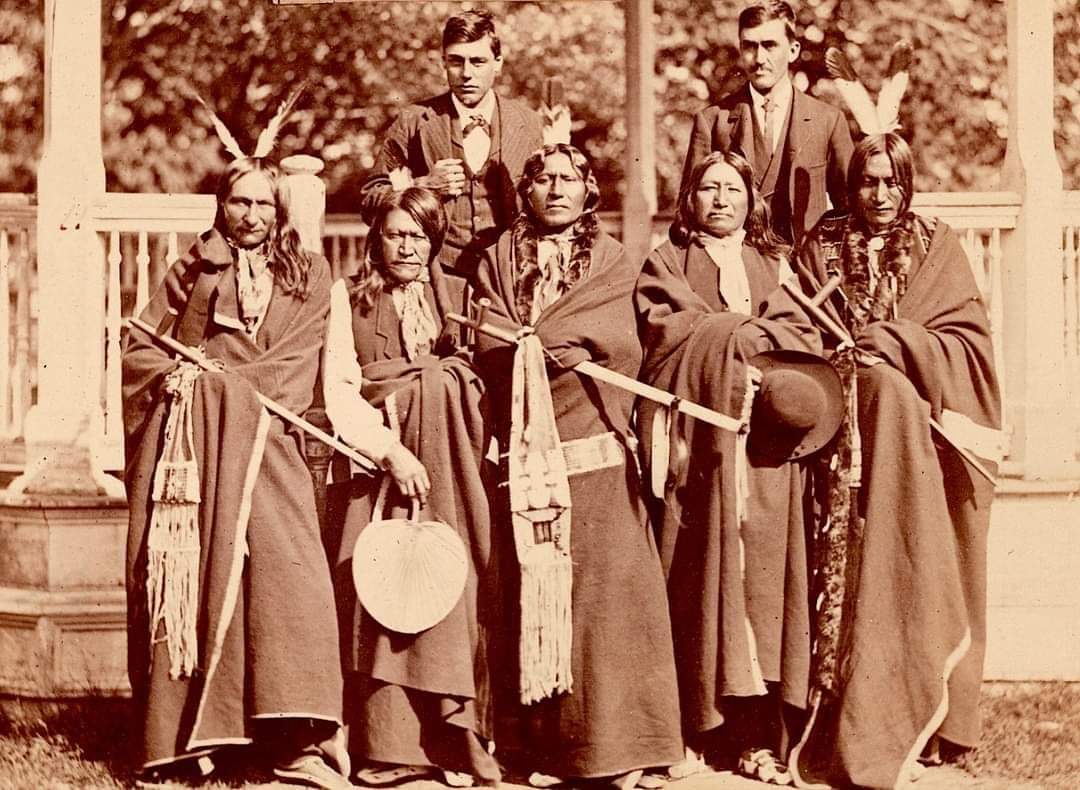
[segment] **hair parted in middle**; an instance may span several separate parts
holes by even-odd
[[[448,222],[441,200],[437,194],[427,188],[416,186],[410,186],[402,190],[391,192],[380,202],[372,221],[365,244],[364,255],[348,289],[351,303],[365,312],[373,308],[387,280],[383,272],[382,243],[384,225],[389,214],[396,209],[404,210],[420,227],[430,243],[428,266],[437,257],[446,235]]]
[[[453,44],[470,43],[481,40],[486,36],[490,38],[490,44],[493,55],[497,58],[501,56],[501,43],[495,29],[494,18],[488,11],[482,9],[466,11],[448,18],[444,26],[442,37],[442,50]]]
[[[289,195],[282,173],[277,165],[264,158],[246,157],[232,160],[221,173],[216,191],[217,206],[214,227],[228,239],[227,225],[224,218],[224,205],[231,195],[233,187],[241,178],[251,173],[262,173],[270,183],[275,203],[275,223],[267,240],[269,267],[276,281],[286,293],[306,298],[308,291],[308,277],[313,258],[304,249],[298,232],[291,220]]]
[[[523,208],[511,228],[515,259],[518,267],[515,279],[515,300],[520,314],[528,316],[533,296],[533,288],[540,274],[537,252],[538,242],[546,230],[532,213],[528,194],[535,178],[543,172],[545,161],[550,155],[561,154],[567,157],[573,169],[585,184],[586,192],[582,215],[574,222],[569,231],[571,238],[571,255],[559,289],[564,292],[588,275],[591,267],[591,251],[600,229],[596,211],[601,200],[598,183],[589,160],[578,148],[568,143],[549,143],[535,151],[524,163],[522,175],[516,186]]]
[[[738,31],[741,32],[746,29],[757,27],[770,21],[778,19],[783,20],[789,40],[793,42],[797,40],[796,16],[790,4],[782,0],[759,0],[746,6],[740,13],[738,17]]]
[[[568,158],[574,170],[582,179],[586,186],[586,197],[584,203],[583,216],[595,213],[600,201],[600,194],[598,184],[590,162],[586,156],[576,147],[568,143],[551,143],[543,146],[531,154],[523,165],[522,175],[517,182],[517,191],[524,207],[523,211],[529,213],[528,193],[534,179],[543,171],[545,161],[550,155],[563,154]]]
[[[893,174],[903,198],[897,214],[902,217],[910,211],[913,195],[914,158],[909,146],[903,138],[894,132],[865,137],[855,144],[847,172],[847,191],[849,207],[858,205],[857,197],[862,184],[868,162],[875,154],[885,154],[891,163]]]
[[[675,219],[669,234],[675,243],[682,246],[690,243],[698,231],[692,204],[693,195],[698,190],[707,170],[715,164],[722,163],[729,165],[738,173],[746,189],[748,200],[747,216],[744,222],[745,242],[756,249],[764,256],[771,258],[787,257],[791,251],[789,245],[772,230],[770,211],[767,203],[753,184],[753,170],[748,160],[735,149],[725,151],[714,151],[696,165],[680,191],[677,202]]]

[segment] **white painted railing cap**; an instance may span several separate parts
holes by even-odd
[[[308,174],[315,175],[319,173],[324,167],[324,162],[319,158],[314,156],[301,154],[287,156],[279,162],[285,172],[290,175]]]

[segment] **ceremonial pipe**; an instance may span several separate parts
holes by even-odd
[[[256,390],[255,394],[260,403],[270,411],[346,456],[355,462],[362,468],[370,472],[375,472],[379,469],[372,461],[355,450]],[[210,363],[202,353],[168,336],[160,335],[149,325],[136,318],[130,318],[125,321],[129,326],[140,330],[161,345],[208,371],[221,372],[221,369]]]
[[[827,314],[820,306],[824,302],[824,298],[820,299],[807,297],[797,284],[790,280],[782,282],[782,286],[795,301],[806,310],[808,314],[827,330],[844,346],[855,346],[854,340],[850,333]],[[931,428],[943,441],[951,447],[979,474],[996,487],[996,479],[980,462],[976,456],[950,437],[942,425],[930,415],[928,419]],[[837,275],[830,279],[822,291],[826,297],[832,293],[841,282],[841,277]]]
[[[696,403],[682,399],[670,393],[586,360],[574,365],[571,369],[590,377],[607,383],[663,405],[674,408],[678,411],[715,427],[737,433],[742,427],[742,423],[734,418]],[[516,333],[476,321],[471,321],[458,313],[448,313],[446,318],[512,345],[516,344],[520,338]],[[482,315],[486,312],[487,306],[480,299],[479,307]],[[557,363],[558,359],[545,349],[545,353]]]

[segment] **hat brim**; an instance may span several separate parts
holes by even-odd
[[[747,363],[760,370],[763,375],[771,371],[782,369],[793,370],[813,378],[821,388],[824,395],[824,410],[811,428],[799,437],[797,442],[781,440],[776,431],[763,428],[755,431],[754,419],[755,413],[751,413],[751,425],[747,451],[753,456],[779,462],[797,460],[813,454],[830,442],[840,428],[844,415],[843,387],[839,375],[831,364],[821,356],[807,352],[789,349],[776,349],[759,353]]]

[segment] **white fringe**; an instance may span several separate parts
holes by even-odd
[[[523,704],[530,704],[559,693],[570,693],[572,689],[571,657],[573,636],[572,627],[572,563],[568,556],[559,556],[543,562],[522,564],[520,603],[521,617],[519,666],[520,670],[520,697]]]
[[[148,559],[149,569],[147,587],[151,634],[151,651],[156,641],[166,641],[170,660],[170,677],[174,680],[193,673],[197,657],[197,627],[200,549],[198,523],[198,503],[155,503],[148,541]],[[164,637],[156,637],[162,625]]]

